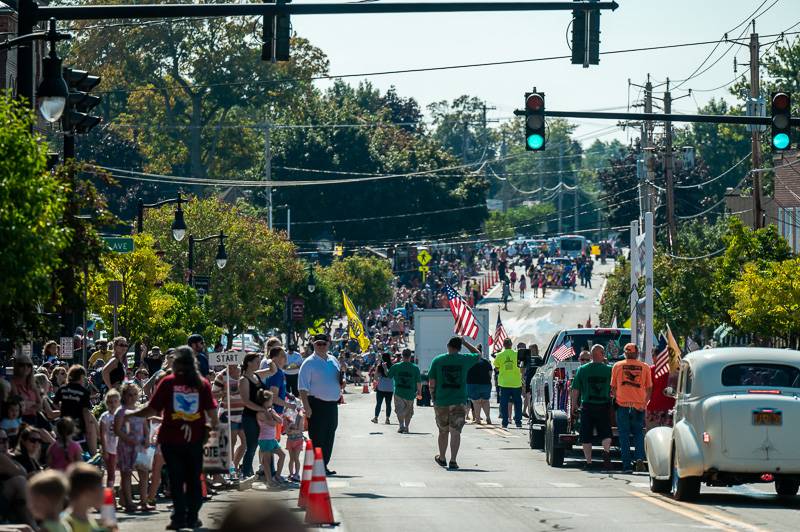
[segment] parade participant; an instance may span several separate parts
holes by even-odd
[[[502,288],[502,301],[504,305],[503,310],[508,311],[508,302],[511,296],[511,288],[510,282],[504,278]]]
[[[103,383],[107,389],[115,388],[119,388],[125,379],[127,367],[127,350],[129,346],[127,338],[120,336],[114,338],[112,342],[113,350],[113,355],[104,366],[102,372]]]
[[[414,413],[414,400],[421,397],[421,375],[419,367],[411,361],[412,351],[407,348],[402,351],[402,361],[388,368],[388,375],[393,381],[395,412],[400,426],[397,431],[401,433],[408,433],[410,421]],[[386,363],[382,368],[387,369]]]
[[[530,359],[528,364],[524,368],[523,384],[524,392],[523,416],[528,417],[532,417],[532,406],[531,402],[532,394],[532,380],[539,367],[532,363],[535,357],[539,357],[539,349],[537,344],[531,344],[529,348],[530,350]]]
[[[187,345],[191,348],[198,363],[198,368],[201,376],[206,377],[209,375],[210,370],[208,357],[206,353],[206,345],[203,337],[199,334],[192,334],[187,341]]]
[[[471,403],[472,412],[475,423],[482,424],[481,412],[485,413],[486,425],[492,425],[490,413],[490,402],[493,368],[486,355],[482,354],[480,360],[472,367],[468,370],[466,380],[467,396]]]
[[[520,275],[519,281],[520,299],[524,299],[525,291],[527,287],[527,280],[525,275],[524,273]]]
[[[439,355],[432,360],[428,373],[430,390],[438,429],[438,454],[433,458],[438,465],[452,469],[458,469],[457,456],[460,446],[461,434],[465,421],[467,408],[466,377],[469,369],[479,362],[480,356],[478,349],[460,337],[452,337],[447,344],[447,353]],[[459,353],[463,344],[472,354],[468,355]],[[448,446],[448,438],[450,447],[450,461],[445,460]]]
[[[332,453],[338,422],[338,404],[341,397],[341,378],[339,365],[336,357],[328,353],[328,349],[330,340],[328,334],[320,333],[313,337],[314,354],[304,360],[299,373],[298,385],[309,426],[309,436],[315,447],[321,447],[327,475],[337,474],[328,468]]]
[[[507,428],[509,424],[509,404],[513,402],[514,412],[514,421],[517,428],[522,428],[522,402],[521,389],[522,385],[520,372],[517,362],[517,353],[512,348],[513,343],[510,338],[506,338],[503,342],[504,349],[498,353],[493,362],[494,367],[498,369],[498,382],[500,389],[500,412],[503,428]]]
[[[394,387],[393,379],[389,375],[392,365],[390,353],[383,353],[381,357],[381,362],[376,365],[375,370],[374,379],[376,383],[376,403],[374,415],[371,423],[378,423],[378,418],[380,415],[382,404],[384,401],[386,405],[386,418],[385,423],[390,425],[391,407],[391,402],[393,397]]]
[[[624,346],[625,360],[617,362],[612,368],[611,385],[611,394],[616,404],[616,415],[622,461],[623,472],[631,472],[631,458],[630,454],[631,438],[633,438],[635,467],[636,472],[643,472],[647,469],[644,464],[644,435],[645,411],[652,392],[652,384],[650,367],[638,359],[639,353],[636,344],[629,343]]]
[[[592,362],[581,366],[577,371],[571,385],[571,415],[575,417],[580,402],[580,440],[583,445],[583,450],[587,469],[592,467],[592,442],[595,430],[602,441],[604,464],[604,469],[609,470],[611,466],[610,457],[610,449],[612,433],[610,419],[611,412],[610,393],[611,369],[606,363],[604,347],[596,343],[590,350]]]
[[[13,368],[13,375],[11,381],[11,396],[18,396],[20,399],[22,424],[37,426],[37,416],[42,407],[42,398],[40,393],[33,380],[33,365],[31,357],[26,354],[21,354],[14,359]]]
[[[200,475],[202,471],[203,443],[207,431],[206,422],[213,431],[218,426],[217,407],[209,383],[199,375],[194,352],[188,345],[177,348],[173,368],[173,374],[165,377],[160,381],[150,402],[127,416],[145,417],[158,416],[162,418],[158,439],[168,469],[173,508],[171,521],[167,529],[176,530],[186,527],[198,528],[203,525],[197,517],[203,501],[201,492]]]

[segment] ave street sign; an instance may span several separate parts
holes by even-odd
[[[430,260],[431,260],[431,256],[429,252],[428,251],[423,249],[417,253],[417,259],[419,263],[423,266],[427,265]]]
[[[134,251],[134,243],[133,238],[129,237],[103,237],[103,239],[110,250],[121,253],[128,253]]]

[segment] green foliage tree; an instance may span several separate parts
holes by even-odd
[[[66,203],[67,189],[61,181],[53,178],[46,170],[46,146],[31,133],[34,122],[33,113],[8,95],[0,94],[0,239],[3,243],[3,251],[0,255],[0,271],[4,280],[0,285],[0,335],[14,342],[31,337],[43,327],[41,308],[52,295],[52,274],[58,266],[60,253],[68,244],[72,235],[62,222]]]
[[[539,233],[543,222],[555,211],[551,204],[538,204],[536,205],[515,207],[503,212],[492,212],[485,224],[485,231],[489,239],[495,240],[511,238],[518,234],[535,234]]]
[[[337,305],[339,309],[343,309],[341,290],[345,291],[358,310],[362,313],[379,307],[390,302],[392,295],[391,283],[393,279],[393,274],[389,262],[378,258],[359,256],[351,256],[343,259],[334,261],[330,266],[321,270],[318,275],[332,286],[338,293]]]
[[[214,324],[223,328],[230,339],[254,326],[262,330],[283,324],[282,314],[289,289],[303,280],[302,264],[295,258],[295,247],[281,234],[269,231],[265,221],[249,215],[235,206],[215,198],[203,199],[191,198],[183,207],[187,230],[187,237],[182,242],[175,242],[171,237],[170,227],[173,219],[173,207],[167,206],[146,212],[145,231],[156,236],[171,268],[171,278],[178,282],[186,282],[188,265],[187,247],[188,234],[198,238],[225,233],[228,258],[225,268],[220,270],[216,265],[217,241],[198,243],[195,248],[194,275],[210,275],[210,299],[206,303],[206,311]]]

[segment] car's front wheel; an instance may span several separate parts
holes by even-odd
[[[700,477],[680,477],[673,458],[672,474],[671,481],[671,491],[674,499],[680,501],[689,501],[699,497],[701,481]]]
[[[792,496],[797,495],[798,491],[800,487],[800,483],[796,480],[782,479],[777,479],[775,482],[775,489],[777,494],[781,496]]]

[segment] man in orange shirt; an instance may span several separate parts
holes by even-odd
[[[649,366],[638,359],[638,347],[632,343],[627,343],[624,348],[625,359],[616,363],[612,368],[611,385],[611,393],[616,403],[617,410],[616,415],[623,466],[623,472],[631,472],[630,440],[632,436],[635,450],[635,471],[640,472],[645,471],[644,460],[644,436],[643,432],[645,411],[652,392],[653,385]]]

